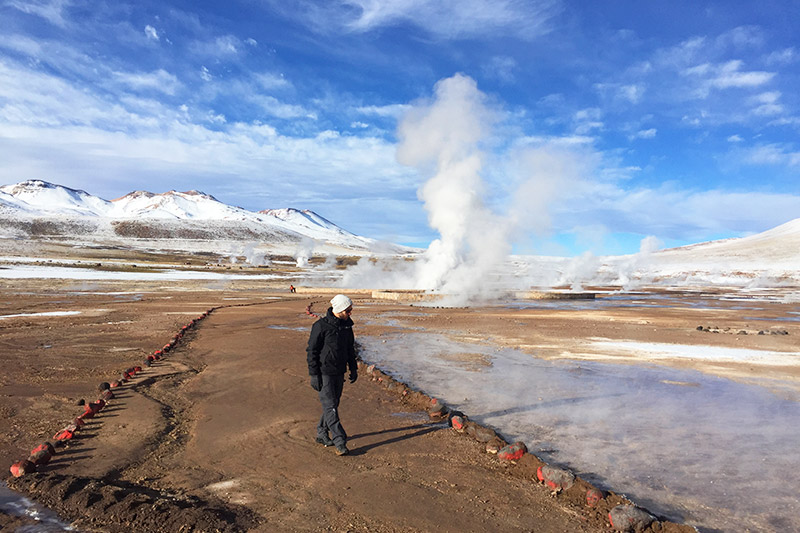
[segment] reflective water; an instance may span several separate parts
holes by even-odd
[[[38,523],[22,526],[14,529],[14,533],[50,533],[76,530],[61,520],[56,514],[40,505],[9,489],[5,483],[0,482],[0,511],[12,516],[17,516],[26,517],[36,521]]]
[[[532,452],[548,462],[566,466],[593,483],[624,494],[656,514],[698,527],[702,531],[800,531],[800,478],[794,474],[800,464],[800,403],[775,395],[763,386],[742,384],[693,371],[657,366],[639,366],[586,362],[541,360],[519,351],[482,344],[459,343],[435,334],[402,333],[375,338],[361,337],[362,356],[393,375],[467,413],[473,419],[496,428],[508,440],[524,440]]]

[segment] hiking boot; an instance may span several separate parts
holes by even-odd
[[[349,451],[345,444],[336,445],[335,452],[337,456],[341,456],[348,455]]]
[[[319,436],[315,438],[317,443],[321,444],[326,447],[333,446],[334,442],[327,436]]]

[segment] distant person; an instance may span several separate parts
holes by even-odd
[[[296,293],[296,288],[292,285],[290,285],[290,293]]]
[[[353,322],[350,318],[353,306],[352,300],[343,294],[338,294],[331,301],[326,315],[315,322],[312,327],[307,349],[307,358],[311,387],[317,391],[322,407],[322,415],[318,424],[316,442],[326,446],[334,445],[336,454],[341,456],[349,453],[347,446],[347,435],[340,422],[338,409],[343,389],[344,375],[349,366],[349,383],[353,383],[358,379],[354,345]]]

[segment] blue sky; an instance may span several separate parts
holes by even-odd
[[[652,235],[668,246],[759,232],[800,216],[800,42],[800,3],[795,1],[725,2],[668,1],[366,0],[295,1],[291,0],[155,1],[0,0],[0,183],[42,179],[112,199],[133,191],[201,190],[226,203],[254,210],[283,207],[309,208],[354,233],[401,243],[425,245],[436,237],[416,192],[430,176],[397,162],[398,125],[410,108],[433,97],[436,82],[459,74],[474,80],[497,119],[484,140],[486,205],[500,213],[520,197],[509,179],[510,154],[522,146],[554,151],[575,167],[569,180],[556,174],[529,205],[543,215],[516,234],[515,251],[559,255],[633,253],[643,238]]]

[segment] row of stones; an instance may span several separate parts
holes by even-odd
[[[789,332],[785,329],[776,329],[752,331],[744,330],[738,330],[727,327],[723,329],[716,326],[705,326],[701,325],[697,326],[696,330],[711,333],[727,333],[739,335],[789,335]]]
[[[161,348],[148,355],[142,365],[131,366],[121,372],[120,378],[111,382],[102,382],[98,387],[100,394],[97,400],[87,404],[83,399],[78,404],[84,406],[84,412],[75,418],[63,428],[54,434],[52,438],[53,442],[47,441],[32,449],[28,458],[11,464],[10,471],[14,477],[20,477],[26,474],[36,472],[37,468],[48,464],[56,452],[57,448],[66,447],[80,429],[85,425],[85,421],[93,418],[101,412],[114,397],[114,389],[121,387],[130,381],[145,368],[160,360],[176,347],[189,330],[193,329],[198,323],[214,312],[214,307],[202,314],[183,327],[170,341]]]
[[[565,469],[545,464],[530,454],[524,442],[507,443],[492,429],[473,422],[462,412],[449,409],[445,403],[436,398],[431,398],[423,393],[409,388],[406,384],[396,380],[376,367],[359,361],[359,371],[365,371],[371,380],[382,385],[389,391],[397,394],[401,400],[415,407],[426,409],[431,420],[443,422],[446,420],[449,426],[458,433],[464,434],[485,445],[486,452],[497,456],[498,460],[512,464],[528,459],[541,463],[536,470],[536,479],[549,489],[554,496],[563,491],[574,489],[585,491],[585,503],[590,507],[595,507],[606,498],[606,493],[582,480],[578,481],[573,473]],[[657,522],[655,517],[643,509],[631,504],[620,504],[610,509],[608,516],[611,527],[618,531],[640,531]]]

